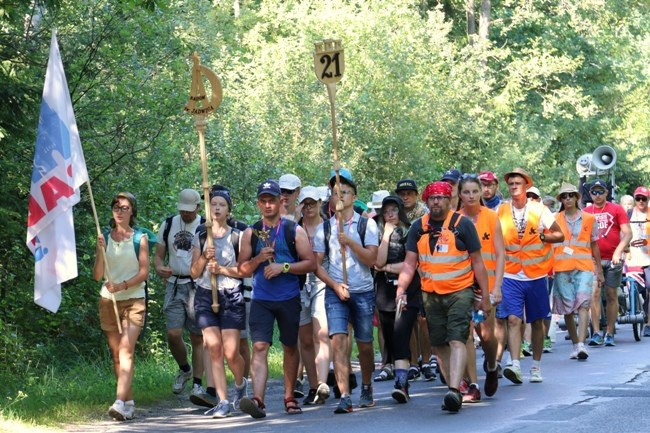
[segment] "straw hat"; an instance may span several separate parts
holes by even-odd
[[[561,201],[560,196],[561,194],[566,193],[575,193],[577,194],[577,198],[578,202],[581,198],[581,195],[579,189],[574,185],[569,183],[563,182],[559,191],[556,197],[557,201]]]
[[[526,171],[521,168],[515,168],[515,169],[510,172],[509,172],[504,175],[504,179],[507,184],[509,177],[516,175],[523,177],[526,181],[527,183],[527,187],[531,187],[533,184],[532,178],[530,176]]]

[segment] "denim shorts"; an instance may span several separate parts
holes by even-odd
[[[231,329],[244,330],[246,318],[245,303],[241,290],[241,286],[234,288],[219,290],[218,294],[219,310],[216,314],[212,309],[212,291],[200,287],[196,290],[195,301],[195,307],[197,323],[200,328],[217,327],[221,329]]]
[[[348,334],[348,323],[351,323],[354,331],[354,336],[357,341],[364,343],[368,343],[373,341],[373,322],[375,306],[375,295],[373,291],[358,293],[350,293],[350,297],[348,301],[341,301],[333,289],[327,287],[325,294],[325,305],[329,334],[330,337],[336,334]]]
[[[497,312],[497,318],[506,318],[509,316],[515,316],[523,320],[524,310],[525,308],[525,318],[527,323],[531,323],[536,320],[541,319],[550,319],[551,315],[546,276],[538,279],[525,281],[508,278],[503,278],[502,289],[502,302]]]
[[[201,328],[197,325],[196,321],[194,304],[196,291],[194,282],[190,282],[179,284],[172,282],[167,282],[163,308],[165,316],[168,330],[185,328],[190,332],[196,335],[202,335]]]
[[[474,296],[472,287],[448,294],[427,293],[423,292],[423,301],[428,324],[430,342],[432,346],[445,346],[451,341],[460,341],[465,343],[469,336],[469,328],[471,319]]]

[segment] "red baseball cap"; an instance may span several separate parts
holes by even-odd
[[[640,186],[636,188],[634,192],[634,196],[638,196],[639,195],[647,197],[650,197],[650,191],[647,187],[643,186]]]
[[[480,173],[478,177],[481,182],[491,182],[493,181],[498,183],[498,179],[494,173],[490,171],[484,171]]]

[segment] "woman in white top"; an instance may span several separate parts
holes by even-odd
[[[115,401],[108,411],[109,415],[120,422],[134,417],[135,407],[132,395],[132,383],[134,371],[134,351],[137,340],[143,326],[146,312],[145,293],[145,282],[148,276],[149,262],[149,250],[147,236],[133,228],[137,211],[136,199],[131,193],[125,192],[116,195],[111,202],[113,217],[110,222],[111,230],[107,240],[101,233],[98,237],[93,275],[96,281],[105,280],[101,288],[99,308],[101,326],[106,335],[112,356],[117,385]],[[122,333],[119,332],[117,317],[119,317]],[[107,268],[102,257],[105,253]],[[116,302],[116,310],[113,304],[113,298]]]

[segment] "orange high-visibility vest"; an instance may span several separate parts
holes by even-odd
[[[553,266],[552,245],[541,241],[538,230],[540,220],[544,205],[536,202],[527,202],[527,219],[523,237],[519,239],[512,212],[512,206],[510,202],[505,202],[499,208],[498,213],[502,228],[504,239],[506,259],[505,264],[505,273],[516,274],[522,270],[530,278],[540,278],[547,275]]]
[[[449,227],[451,217],[455,212],[450,211],[444,222],[434,251],[430,251],[430,233],[423,234],[417,242],[419,261],[419,267],[421,274],[421,289],[428,293],[446,294],[456,292],[471,287],[474,283],[474,276],[468,251],[461,251],[456,248],[456,237]],[[423,229],[428,228],[429,214],[425,214],[421,219]]]
[[[489,289],[490,293],[494,287],[496,276],[496,252],[494,242],[494,238],[498,217],[497,212],[485,207],[481,207],[480,211],[477,217],[475,224],[481,244],[481,254],[488,276]]]
[[[554,245],[554,259],[553,270],[556,272],[563,272],[575,270],[594,272],[594,265],[591,247],[591,238],[595,221],[594,215],[582,211],[582,219],[579,233],[576,239],[574,238],[566,220],[565,212],[563,211],[556,215],[556,220],[565,236],[565,241]],[[570,255],[566,248],[572,250]]]

